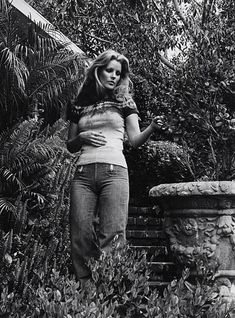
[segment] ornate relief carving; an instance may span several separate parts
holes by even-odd
[[[183,265],[194,266],[199,258],[203,256],[208,258],[208,263],[213,264],[218,264],[221,269],[229,268],[230,264],[234,263],[235,257],[235,219],[230,215],[225,215],[214,218],[195,218],[165,217],[165,231],[169,236],[171,248],[172,251],[175,256]]]
[[[150,196],[155,198],[156,203],[160,205],[165,215],[164,227],[170,241],[171,251],[181,264],[196,268],[195,267],[200,259],[207,260],[207,266],[216,271],[215,277],[221,280],[221,288],[222,294],[226,294],[222,289],[226,287],[230,291],[232,281],[235,282],[235,182],[231,181],[215,181],[213,182],[194,182],[158,185],[150,190]],[[229,287],[224,284],[224,279],[230,283]]]
[[[174,196],[178,196],[201,195],[207,195],[230,194],[235,194],[235,182],[227,181],[206,181],[202,182],[191,182],[181,183],[163,184],[156,186],[151,189],[149,193],[151,197]]]

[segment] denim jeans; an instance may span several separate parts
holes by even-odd
[[[89,276],[90,272],[86,264],[90,257],[98,258],[101,250],[107,250],[111,247],[111,243],[117,234],[120,239],[126,240],[125,232],[127,223],[129,194],[129,186],[128,173],[127,169],[121,166],[103,163],[96,163],[78,166],[71,187],[70,225],[72,259],[75,272],[77,278],[81,278]],[[94,221],[97,216],[99,217],[99,230],[95,231]]]

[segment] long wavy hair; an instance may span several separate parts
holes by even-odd
[[[77,99],[77,103],[81,105],[88,105],[94,103],[103,98],[107,95],[107,90],[100,81],[99,76],[102,70],[108,65],[110,61],[115,60],[121,63],[121,72],[120,79],[116,86],[113,90],[109,92],[109,97],[117,101],[123,101],[130,96],[130,92],[129,65],[129,61],[124,55],[120,54],[113,50],[107,50],[100,54],[92,63],[89,67],[86,72],[84,81],[79,90]]]

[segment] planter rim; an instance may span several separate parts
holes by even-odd
[[[161,184],[153,187],[149,192],[149,197],[156,197],[179,196],[190,196],[195,195],[199,196],[204,195],[212,196],[217,195],[235,195],[235,181],[201,181],[199,182],[195,181],[193,182],[175,183]]]

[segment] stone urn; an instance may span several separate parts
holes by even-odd
[[[181,183],[163,184],[153,187],[150,191],[150,197],[160,206],[164,213],[164,229],[169,239],[170,247],[172,253],[176,260],[187,267],[196,268],[196,265],[200,259],[206,260],[206,264],[215,272],[216,279],[221,282],[223,294],[229,296],[234,293],[235,279],[235,182],[231,181],[207,181],[205,182],[191,182]]]

